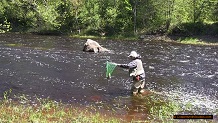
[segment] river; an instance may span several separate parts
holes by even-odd
[[[146,85],[145,89],[156,92],[161,95],[174,99],[185,105],[190,103],[197,108],[192,110],[194,114],[215,114],[218,107],[218,46],[185,45],[181,44],[156,41],[130,41],[96,40],[103,46],[113,51],[106,53],[91,53],[82,51],[86,39],[77,39],[65,36],[48,36],[25,34],[0,34],[0,93],[2,98],[4,92],[11,89],[13,94],[24,94],[30,97],[50,98],[57,101],[61,101],[65,103],[75,103],[86,106],[89,105],[94,105],[100,108],[106,108],[99,104],[104,104],[116,111],[121,115],[130,118],[135,113],[138,115],[134,110],[139,104],[133,101],[130,90],[131,86],[131,80],[128,76],[127,71],[117,67],[113,73],[111,79],[106,79],[105,74],[106,69],[105,66],[106,61],[110,61],[118,63],[129,63],[128,55],[133,49],[141,54],[143,63],[146,73]],[[140,111],[140,117],[147,115]],[[123,110],[127,108],[133,108],[132,111]]]

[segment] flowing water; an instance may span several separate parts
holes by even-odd
[[[128,55],[130,51],[135,50],[141,54],[143,63],[146,73],[146,85],[145,89],[154,91],[161,95],[177,100],[184,105],[190,103],[196,107],[193,114],[214,114],[218,108],[218,46],[196,46],[162,42],[124,41],[117,41],[107,40],[103,41],[97,40],[101,45],[114,51],[107,53],[98,53],[82,52],[83,46],[86,41],[85,39],[76,39],[64,36],[46,36],[32,35],[10,34],[0,34],[0,93],[2,94],[10,88],[14,94],[21,93],[30,97],[34,97],[49,98],[67,103],[75,103],[86,106],[93,105],[103,109],[114,110],[120,115],[126,118],[140,117],[141,118],[146,117],[146,111],[135,111],[143,108],[143,101],[138,100],[134,100],[130,93],[131,84],[131,80],[128,76],[128,71],[122,69],[117,67],[114,71],[111,79],[107,79],[105,75],[106,70],[105,65],[106,61],[110,61],[118,63],[129,63]]]

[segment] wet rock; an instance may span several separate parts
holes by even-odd
[[[88,38],[85,44],[84,43],[83,51],[88,52],[96,52],[94,53],[100,52],[104,52],[109,51],[109,50],[103,47],[97,42],[93,40],[89,39]]]

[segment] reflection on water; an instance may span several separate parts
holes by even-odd
[[[100,102],[104,103],[123,114],[129,113],[119,109],[120,105],[124,108],[137,107],[138,103],[131,99],[130,91],[131,85],[131,81],[128,76],[128,72],[120,68],[116,68],[111,79],[105,79],[105,61],[111,61],[121,63],[129,63],[127,56],[131,50],[136,50],[141,54],[146,73],[146,88],[168,97],[173,98],[184,104],[191,102],[194,106],[198,107],[198,111],[202,113],[214,112],[218,107],[218,63],[217,46],[200,46],[184,45],[160,42],[124,41],[113,41],[109,40],[103,41],[97,41],[103,46],[114,51],[110,53],[100,53],[96,54],[92,53],[82,52],[83,45],[87,40],[75,39],[63,36],[48,36],[28,35],[6,34],[0,34],[0,93],[12,88],[13,93],[23,93],[30,96],[36,95],[43,98],[48,97],[55,100],[60,100],[67,103],[78,103],[82,105],[99,104],[94,102]],[[146,108],[141,108],[140,117],[146,115]],[[119,102],[113,103],[118,97],[122,97]],[[132,111],[128,116],[133,116]]]

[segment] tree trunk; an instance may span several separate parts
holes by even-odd
[[[134,10],[133,8],[134,16],[134,34],[137,34],[137,8],[138,0],[134,0]]]

